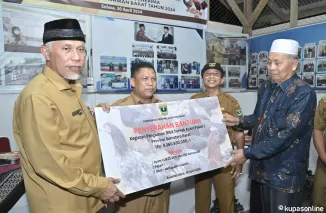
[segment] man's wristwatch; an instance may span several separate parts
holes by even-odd
[[[242,129],[244,129],[243,123],[244,119],[242,115],[241,117],[238,117],[239,120],[237,124],[237,128]]]

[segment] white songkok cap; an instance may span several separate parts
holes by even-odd
[[[296,55],[298,54],[299,44],[297,41],[289,39],[277,39],[273,41],[270,51],[271,52],[283,53],[287,54]]]

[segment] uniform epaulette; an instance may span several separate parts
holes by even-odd
[[[121,99],[120,99],[113,103],[112,106],[118,106],[127,101],[128,101],[129,96],[126,97]]]
[[[232,96],[226,93],[223,93],[226,97],[231,99],[233,101],[237,102],[237,100]]]

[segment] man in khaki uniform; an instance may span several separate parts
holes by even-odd
[[[234,213],[234,199],[235,181],[242,173],[242,166],[232,168],[222,168],[212,171],[200,174],[195,176],[195,191],[196,209],[196,213],[208,213],[210,208],[211,198],[211,180],[213,180],[215,189],[216,197],[219,203],[220,208],[220,212],[227,213]],[[238,101],[230,95],[220,91],[220,85],[222,85],[224,80],[224,71],[219,63],[208,63],[202,69],[201,73],[206,90],[205,92],[198,93],[192,96],[191,99],[210,97],[216,96],[218,97],[222,112],[231,114],[235,116],[242,116],[242,112]],[[231,142],[235,142],[237,147],[241,149],[244,148],[244,134],[242,130],[228,127],[228,132]]]
[[[169,188],[170,184],[165,184],[152,188],[148,189],[128,195],[127,194],[126,198],[119,201],[116,206],[116,213],[168,213],[169,201]],[[141,62],[134,65],[131,70],[131,77],[130,82],[133,89],[133,92],[128,96],[115,102],[112,106],[123,106],[143,104],[148,104],[162,102],[154,96],[157,88],[157,79],[155,70],[152,64],[147,62]],[[104,104],[100,104],[96,106],[102,106],[105,111],[109,111],[109,106]]]
[[[214,48],[215,46],[215,62],[218,63],[224,63],[224,49],[222,45],[222,40],[218,39],[218,40],[215,45]]]
[[[319,155],[317,162],[317,166],[316,170],[313,191],[313,205],[317,207],[324,207],[324,211],[326,211],[326,144],[326,137],[324,134],[326,127],[326,97],[323,97],[319,102],[318,106],[315,113],[314,124],[313,136],[314,140],[314,144]]]
[[[114,186],[120,180],[102,177],[101,152],[95,123],[88,109],[80,98],[82,87],[77,81],[80,77],[85,61],[85,37],[77,20],[73,19],[62,19],[49,22],[45,24],[43,38],[44,46],[41,47],[41,51],[46,60],[46,64],[42,72],[29,83],[17,98],[14,108],[13,125],[14,135],[21,154],[21,162],[27,197],[31,212],[36,213],[95,213],[104,207],[103,202],[114,202],[125,196]]]

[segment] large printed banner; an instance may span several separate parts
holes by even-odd
[[[120,178],[121,180],[117,187],[124,193],[128,194],[187,177],[222,167],[230,160],[232,147],[225,124],[222,121],[222,112],[217,97],[209,97],[211,98],[196,99],[163,103],[140,105],[111,107],[110,113],[103,112],[102,108],[96,108],[95,113],[100,140],[106,176],[111,177]]]
[[[167,24],[143,22],[96,16],[92,16],[92,23],[93,70],[94,76],[97,92],[120,92],[129,93],[132,89],[130,85],[130,71],[134,65],[140,62],[148,62],[153,65],[157,73],[157,92],[198,92],[202,90],[202,82],[200,72],[205,63],[204,53],[205,43],[202,29],[198,29],[173,26]]]
[[[5,2],[17,3],[29,5],[46,7],[56,9],[69,10],[116,17],[125,18],[133,18],[136,16],[146,16],[150,17],[197,23],[206,24],[207,20],[208,0],[37,0],[2,0]]]

